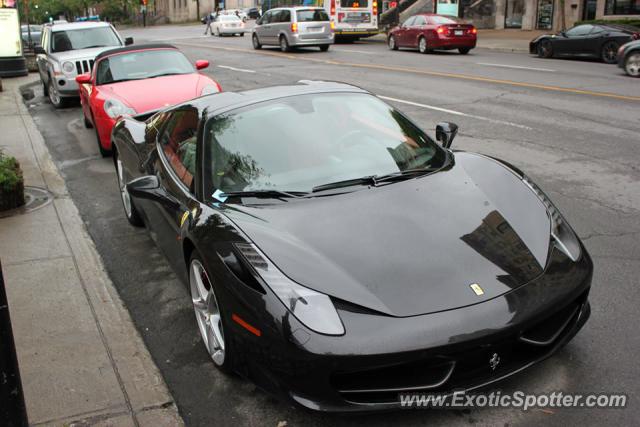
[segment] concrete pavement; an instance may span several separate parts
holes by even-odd
[[[104,269],[102,262],[59,173],[51,158],[42,138],[21,98],[19,87],[36,80],[37,74],[28,77],[3,80],[4,91],[0,93],[0,147],[4,152],[17,158],[22,165],[26,185],[48,190],[53,196],[53,201],[36,210],[0,219],[0,252],[29,420],[34,425],[174,426],[183,424],[172,397]]]

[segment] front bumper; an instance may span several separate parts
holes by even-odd
[[[233,331],[234,345],[242,355],[239,372],[270,392],[313,410],[335,412],[351,412],[395,409],[400,407],[399,394],[405,392],[450,393],[454,390],[479,388],[511,376],[552,355],[575,335],[586,322],[590,313],[588,297],[594,265],[583,247],[582,258],[574,264],[561,252],[554,249],[545,273],[531,282],[492,300],[462,308],[419,316],[400,318],[381,315],[336,300],[336,305],[347,332],[343,337],[327,336],[311,332],[276,304],[267,303],[270,318],[259,318],[247,312],[248,307],[234,308],[255,325],[273,324],[273,319],[283,319],[279,327],[260,338],[249,335],[240,328]],[[492,369],[490,360],[495,352],[501,360],[500,365]]]
[[[78,84],[75,79],[75,74],[74,76],[62,74],[58,74],[52,77],[53,79],[59,94],[63,97],[79,97],[79,89]]]

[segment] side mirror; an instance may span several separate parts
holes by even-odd
[[[206,68],[209,67],[210,64],[208,60],[198,60],[195,62],[195,66],[197,70],[201,70]]]
[[[37,54],[44,54],[46,53],[43,47],[41,46],[35,46],[34,49],[34,53]]]
[[[88,74],[81,74],[77,76],[76,77],[75,79],[78,84],[86,84],[91,83],[91,75],[87,73]]]
[[[439,122],[436,127],[436,139],[441,142],[442,146],[449,149],[458,131],[458,127],[456,124],[448,122]]]
[[[128,191],[130,195],[137,198],[149,200],[157,202],[170,209],[176,209],[180,207],[180,202],[165,191],[160,185],[158,177],[154,175],[146,175],[133,180],[126,185]]]
[[[133,37],[126,37],[125,40],[125,46],[131,45],[135,42],[134,41]]]

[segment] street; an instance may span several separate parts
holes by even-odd
[[[60,171],[114,283],[163,376],[187,425],[261,425],[274,426],[285,420],[287,426],[454,425],[537,425],[543,422],[557,425],[634,424],[640,416],[638,405],[640,366],[636,357],[640,342],[636,327],[639,299],[635,286],[640,272],[640,80],[628,77],[616,66],[588,60],[545,60],[523,53],[509,53],[477,48],[465,56],[453,51],[425,55],[412,51],[390,51],[382,40],[365,40],[356,43],[335,45],[325,54],[314,48],[284,53],[274,48],[252,49],[250,37],[202,37],[203,25],[182,25],[123,30],[121,35],[134,37],[136,43],[165,42],[178,46],[193,63],[197,58],[212,61],[205,73],[220,83],[224,91],[235,91],[307,80],[333,80],[358,85],[378,95],[408,115],[431,134],[439,121],[452,121],[461,127],[453,148],[477,152],[505,159],[526,172],[543,188],[568,219],[593,257],[595,268],[591,294],[592,317],[583,329],[565,349],[546,361],[497,385],[504,392],[523,390],[529,393],[560,391],[567,393],[612,392],[628,394],[627,409],[562,409],[530,410],[491,408],[455,411],[433,410],[350,416],[317,414],[294,408],[273,398],[241,378],[221,374],[210,361],[198,333],[187,288],[179,282],[146,230],[132,228],[124,218],[112,160],[101,158],[93,129],[85,129],[79,105],[56,111],[42,93],[41,85],[29,86],[35,97],[25,101]]]

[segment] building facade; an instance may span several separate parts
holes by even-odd
[[[257,0],[199,0],[199,3],[195,0],[156,0],[153,6],[153,11],[157,19],[164,19],[165,21],[174,23],[198,20],[208,13],[213,12],[218,7],[225,9],[240,9],[252,7],[257,7]]]
[[[609,20],[632,19],[640,19],[640,0],[436,0],[435,11],[456,11],[458,16],[473,23],[480,28],[536,30],[550,30],[557,31],[573,26],[577,21],[598,19]]]

